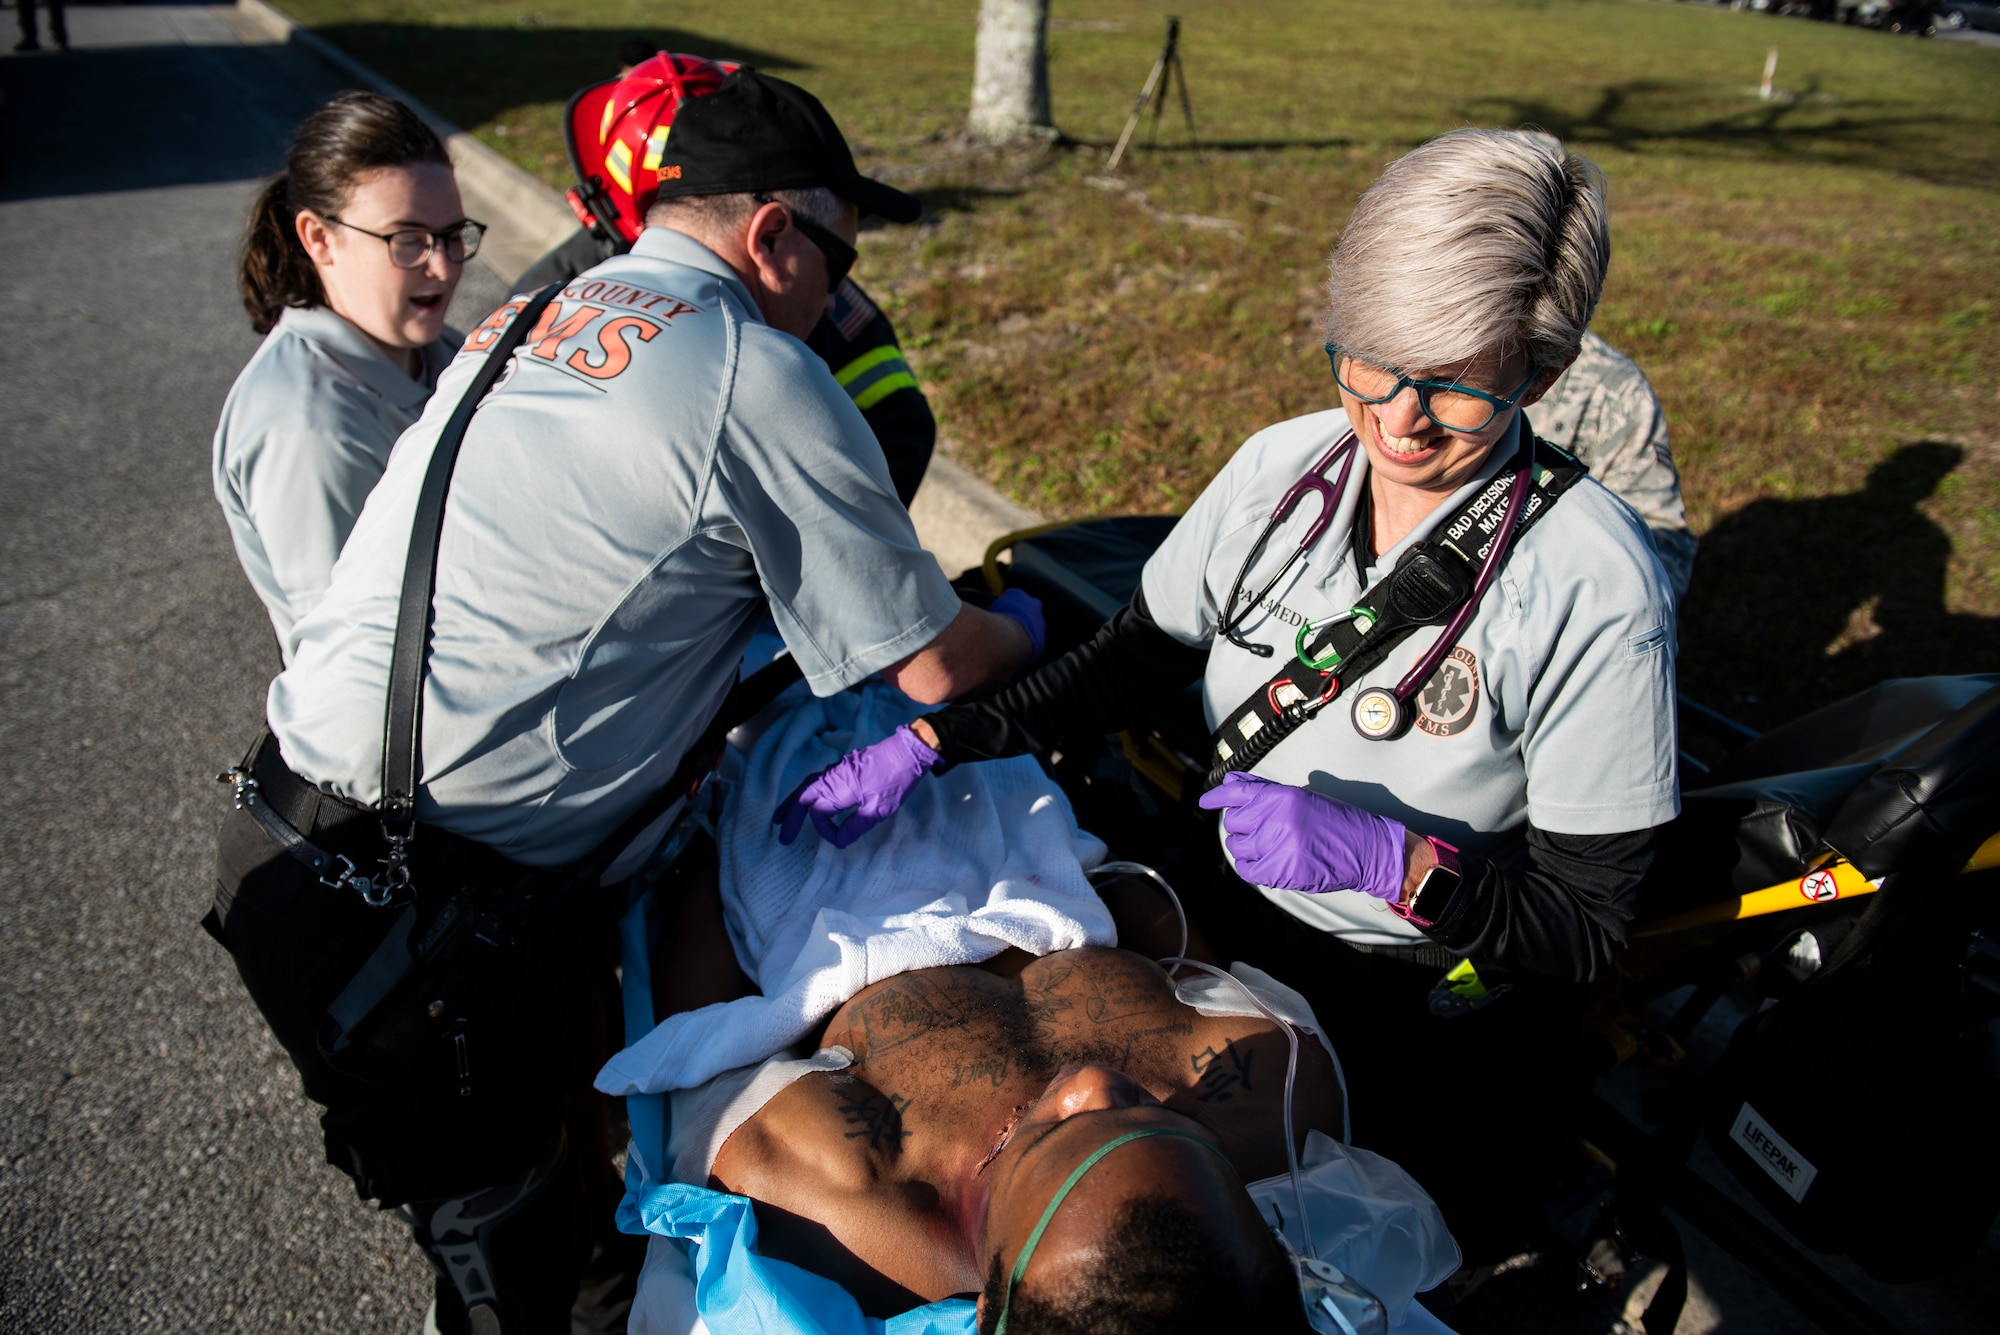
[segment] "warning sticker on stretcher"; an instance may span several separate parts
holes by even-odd
[[[1839,898],[1840,892],[1835,873],[1830,870],[1819,870],[1802,877],[1798,885],[1803,898],[1812,903],[1829,902]]]

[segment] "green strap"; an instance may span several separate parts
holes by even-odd
[[[1005,1335],[1013,1291],[1024,1275],[1033,1253],[1056,1212],[1070,1192],[1086,1174],[1111,1152],[1130,1142],[1152,1136],[1173,1136],[1193,1141],[1221,1156],[1223,1152],[1205,1138],[1191,1131],[1167,1127],[1154,1127],[1132,1131],[1109,1141],[1087,1156],[1069,1175],[1052,1197],[1021,1251],[1009,1277],[1002,1311],[993,1335]]]

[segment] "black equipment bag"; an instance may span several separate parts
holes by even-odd
[[[1741,1026],[1708,1082],[1704,1130],[1724,1163],[1783,1227],[1811,1248],[1849,1256],[1882,1282],[1910,1282],[1940,1274],[1968,1261],[1984,1242],[2000,1209],[2000,947],[1992,930],[2000,871],[1899,886],[1892,876],[1877,899],[1902,891],[1927,900],[1915,930],[1843,968],[1829,969]],[[1981,907],[1989,926],[1976,926]]]
[[[1819,841],[1882,883],[1858,919],[1806,984],[1740,1026],[1710,1081],[1705,1128],[1722,1159],[1786,1228],[1811,1247],[1849,1255],[1880,1280],[1904,1283],[1944,1272],[1972,1257],[2000,1211],[2000,870],[1961,874],[1973,852],[2000,829],[2000,687],[1988,687],[1877,761],[1825,820]]]

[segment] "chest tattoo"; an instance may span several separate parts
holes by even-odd
[[[1225,1040],[1224,1049],[1219,1054],[1211,1045],[1190,1059],[1198,1078],[1195,1097],[1202,1102],[1228,1102],[1238,1091],[1251,1092],[1253,1088],[1251,1070],[1255,1054],[1254,1050],[1238,1047],[1233,1041]]]
[[[871,1151],[899,1151],[902,1143],[911,1133],[903,1128],[903,1114],[912,1105],[910,1100],[898,1094],[885,1095],[871,1088],[856,1085],[841,1096],[837,1108],[846,1124],[855,1128],[844,1133],[844,1139],[864,1140]]]
[[[1002,1084],[1009,1072],[1012,1064],[1007,1053],[999,1052],[958,1066],[954,1072],[950,1087],[954,1089],[985,1082],[995,1089]]]

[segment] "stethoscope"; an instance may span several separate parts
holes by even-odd
[[[1259,657],[1271,657],[1272,647],[1243,639],[1238,627],[1258,608],[1325,533],[1345,496],[1356,452],[1356,437],[1351,430],[1286,491],[1243,561],[1223,606],[1227,611],[1221,632],[1231,643]],[[1358,734],[1371,740],[1388,740],[1403,733],[1411,718],[1410,702],[1451,651],[1496,575],[1524,507],[1532,465],[1532,447],[1529,462],[1515,472],[1499,527],[1480,566],[1471,593],[1427,651],[1394,688],[1372,687],[1356,696],[1351,716]],[[1243,606],[1237,606],[1246,580],[1273,535],[1309,493],[1319,498],[1320,511],[1274,575]],[[1306,707],[1314,714],[1339,692],[1339,679],[1328,673],[1328,691]],[[1338,617],[1305,624],[1299,634],[1301,650],[1311,634]],[[1337,460],[1340,464],[1338,475],[1329,483],[1326,474]]]

